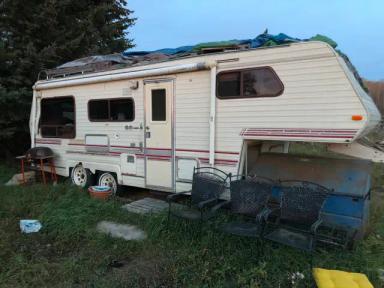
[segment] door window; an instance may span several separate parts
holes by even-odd
[[[152,91],[152,97],[151,101],[152,105],[151,109],[152,111],[152,121],[166,121],[166,93],[166,89],[155,89],[153,90]]]

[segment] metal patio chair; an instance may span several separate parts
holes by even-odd
[[[167,197],[167,200],[169,204],[168,217],[168,224],[171,217],[174,217],[194,221],[200,221],[200,224],[214,216],[218,208],[217,205],[220,201],[220,196],[225,192],[230,175],[216,168],[208,167],[202,167],[194,169],[192,184],[192,190],[174,194]],[[180,199],[189,195],[187,206],[174,203]]]
[[[265,220],[266,224],[263,237],[270,240],[307,251],[312,251],[316,244],[317,236],[317,230],[323,221],[320,216],[320,213],[327,196],[330,192],[330,190],[322,186],[315,183],[304,181],[283,181],[281,186],[280,203],[279,207],[273,209],[267,208],[259,215]]]
[[[230,222],[225,224],[220,227],[220,230],[227,233],[239,236],[255,237],[259,237],[262,232],[264,224],[258,216],[260,213],[266,206],[272,194],[272,190],[274,186],[274,182],[267,178],[255,176],[253,177],[248,177],[244,179],[237,179],[230,182],[230,191],[231,199],[227,202],[231,213],[236,214],[239,216],[243,216],[243,221],[237,222]]]

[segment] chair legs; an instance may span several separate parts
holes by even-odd
[[[40,168],[42,176],[43,182],[45,184],[46,184],[46,180],[43,161],[44,160],[40,159]]]
[[[23,184],[26,184],[25,176],[24,165],[24,159],[21,159],[21,168],[22,178]]]
[[[49,162],[50,167],[51,179],[54,183],[57,183],[57,176],[55,166],[53,162],[53,159],[50,159]]]

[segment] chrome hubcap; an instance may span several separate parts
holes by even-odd
[[[107,186],[111,187],[112,193],[115,194],[117,189],[117,184],[115,179],[112,174],[107,173],[105,173],[101,175],[99,179],[99,186]]]

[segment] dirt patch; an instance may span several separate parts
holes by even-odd
[[[144,256],[140,256],[128,259],[112,261],[109,265],[109,277],[112,277],[116,281],[122,283],[127,287],[173,287],[171,274],[165,259],[159,256],[152,255],[151,257]]]

